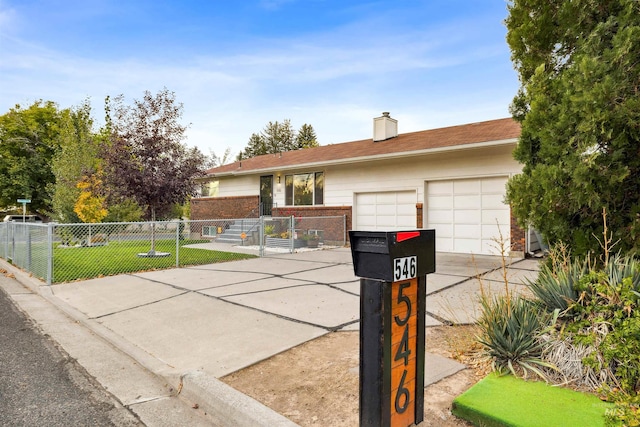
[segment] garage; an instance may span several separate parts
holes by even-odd
[[[507,238],[510,231],[510,211],[509,206],[503,203],[508,176],[502,177],[493,177],[436,181],[426,182],[426,219],[425,228],[431,228],[436,230],[436,249],[440,252],[469,253],[497,255],[499,251],[497,247],[497,242],[501,233]]]
[[[355,211],[354,220],[355,230],[378,231],[390,231],[416,228],[416,191],[389,191],[391,192],[359,193],[355,194]]]

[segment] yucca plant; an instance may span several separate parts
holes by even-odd
[[[541,337],[555,321],[552,315],[542,310],[534,303],[521,297],[508,295],[504,296],[482,297],[481,302],[482,313],[478,323],[482,333],[478,340],[485,348],[486,353],[492,360],[494,370],[503,373],[511,372],[513,375],[527,377],[529,373],[533,373],[541,378],[547,380],[542,369],[547,368],[553,369],[552,365],[541,358],[545,344]]]
[[[613,287],[621,283],[623,279],[630,278],[633,290],[637,292],[640,291],[640,262],[632,256],[624,256],[616,255],[607,262],[605,269],[608,277],[608,281]]]
[[[584,261],[573,261],[559,269],[558,266],[552,267],[546,265],[542,267],[536,280],[532,281],[528,280],[526,284],[535,296],[550,314],[557,309],[560,314],[566,313],[569,308],[577,299],[577,295],[576,286],[582,277],[588,269],[588,262]]]

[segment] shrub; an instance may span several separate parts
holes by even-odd
[[[275,226],[273,225],[265,225],[264,228],[264,234],[268,236],[270,236],[274,234]]]
[[[574,262],[556,271],[553,267],[545,265],[541,268],[538,277],[535,281],[526,281],[527,285],[534,295],[542,304],[548,312],[559,311],[561,315],[567,312],[571,304],[575,302],[577,298],[577,294],[575,287],[586,268],[587,262]]]
[[[503,373],[510,372],[514,375],[527,377],[529,371],[546,380],[541,368],[553,368],[553,366],[543,360],[542,356],[544,341],[540,339],[543,334],[551,323],[552,316],[545,312],[540,310],[537,305],[523,298],[508,295],[506,296],[482,297],[481,302],[482,313],[478,323],[482,333],[478,341],[485,347],[485,351],[492,360],[493,369]]]
[[[620,388],[622,392],[636,395],[640,389],[640,312],[638,308],[639,294],[634,291],[631,277],[624,278],[618,283],[610,283],[609,278],[603,271],[598,272],[591,272],[584,276],[580,283],[581,296],[573,307],[581,317],[566,329],[576,333],[575,340],[588,344],[595,344],[605,363],[613,371],[616,380],[612,386]],[[585,364],[595,364],[594,355],[590,355],[583,360]],[[605,332],[595,333],[599,329]]]
[[[590,254],[584,262],[574,261],[542,268],[538,279],[528,286],[547,309],[555,307],[563,310],[564,314],[557,325],[559,332],[546,336],[548,343],[543,356],[546,361],[556,366],[562,375],[561,381],[567,381],[605,394],[607,399],[616,403],[616,409],[608,413],[608,422],[612,425],[640,425],[640,413],[638,409],[640,386],[640,315],[638,307],[640,299],[640,263],[632,257],[618,255],[610,257],[605,253],[603,266],[596,267],[595,257]]]
[[[640,263],[635,258],[628,256],[623,257],[618,254],[609,261],[605,267],[605,270],[607,274],[609,283],[616,285],[622,282],[623,279],[630,278],[633,290],[637,292],[640,288]]]

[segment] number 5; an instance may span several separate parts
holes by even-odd
[[[400,326],[404,326],[407,322],[411,316],[412,308],[411,301],[408,296],[404,295],[403,292],[404,288],[407,288],[411,286],[411,282],[405,282],[399,284],[397,299],[397,304],[405,303],[407,307],[407,313],[405,319],[400,319],[398,315],[395,316],[395,322]]]

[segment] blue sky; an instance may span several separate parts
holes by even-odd
[[[27,105],[38,99],[53,100],[62,108],[78,105],[88,97],[99,125],[102,119],[105,96],[125,95],[126,100],[140,99],[145,89],[155,93],[166,86],[184,105],[183,123],[190,123],[186,143],[221,155],[228,146],[235,156],[245,145],[252,133],[261,131],[268,122],[289,119],[296,130],[305,123],[313,125],[321,145],[371,138],[373,118],[388,110],[397,121],[401,133],[500,118],[509,116],[508,107],[519,86],[505,39],[506,0],[398,0],[394,1],[350,0],[120,0],[0,0],[0,115],[16,104]]]

